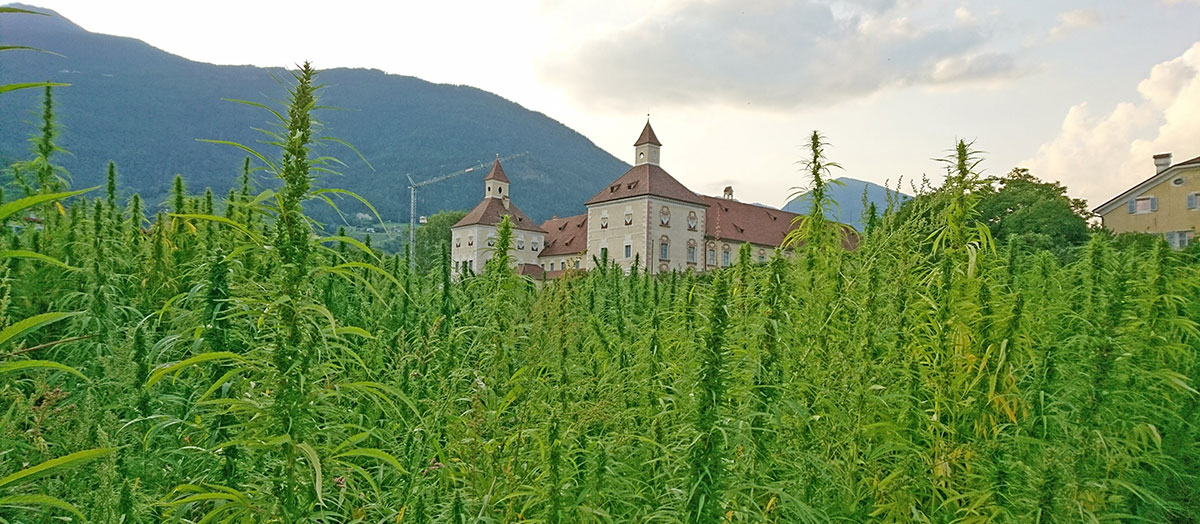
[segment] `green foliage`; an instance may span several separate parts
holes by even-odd
[[[1015,168],[1003,177],[989,177],[980,195],[979,218],[989,226],[993,238],[1004,241],[1015,236],[1028,238],[1027,242],[1040,242],[1039,247],[1059,252],[1084,244],[1089,236],[1088,219],[1092,216],[1085,201],[1068,197],[1064,186],[1056,182],[1042,182],[1023,168]]]
[[[466,215],[466,211],[441,211],[429,217],[426,223],[420,225],[416,231],[416,263],[419,270],[423,273],[427,272],[438,265],[443,244],[448,245],[451,241],[451,227]]]
[[[349,236],[323,237],[304,207],[323,196],[316,173],[339,164],[320,155],[316,72],[305,64],[292,77],[288,111],[280,113],[263,149],[236,149],[252,157],[230,196],[176,194],[175,213],[144,217],[140,197],[116,210],[117,187],[96,200],[70,191],[0,203],[4,252],[0,267],[0,520],[120,522],[572,522],[744,523],[1193,522],[1200,511],[1200,352],[1197,254],[1171,251],[1160,239],[1092,233],[1076,256],[1061,258],[1034,245],[992,247],[986,218],[989,190],[974,168],[979,155],[961,141],[948,156],[948,184],[878,212],[855,251],[842,251],[830,225],[810,220],[801,247],[757,265],[743,248],[734,267],[707,274],[624,272],[602,259],[599,268],[536,284],[511,270],[512,224],[503,223],[484,271],[452,280],[448,244],[428,241],[433,253],[386,258]],[[250,172],[272,176],[268,190],[250,187]],[[428,257],[429,271],[411,270],[407,256]],[[814,134],[812,163],[830,167]],[[824,184],[825,170],[805,172]]]

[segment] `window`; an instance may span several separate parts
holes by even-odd
[[[574,262],[574,268],[578,269],[580,266],[580,262],[577,258]]]
[[[759,249],[758,254],[758,262],[761,262],[759,263],[765,262],[765,250],[763,249]]]
[[[687,226],[690,231],[695,231],[698,226],[698,217],[694,211],[689,211],[687,219]]]
[[[524,250],[525,243],[525,239],[518,239],[516,243],[517,245],[518,250]]]
[[[728,246],[725,246],[722,253],[722,266],[729,266],[731,261],[731,253]]]
[[[1200,193],[1191,193],[1187,195],[1187,209],[1196,209],[1200,208]]]
[[[1168,232],[1164,235],[1168,243],[1172,248],[1179,249],[1186,248],[1190,243],[1190,237],[1192,233],[1191,231],[1171,231],[1173,232]]]
[[[556,263],[552,262],[550,264],[550,270],[553,271],[555,270],[555,264]]]
[[[1184,183],[1184,179],[1181,177],[1177,178],[1176,178],[1172,181],[1172,185],[1176,186],[1180,186]]]
[[[669,241],[665,236],[660,240],[659,249],[660,260],[669,260]]]
[[[539,242],[534,240],[531,244],[531,250],[535,252],[539,251]]]
[[[687,249],[687,264],[695,264],[697,260],[696,259],[696,243],[694,239],[688,240]]]
[[[707,264],[710,266],[716,266],[716,258],[715,249],[710,247],[707,252]]]
[[[602,216],[600,222],[601,229],[607,229],[608,225],[608,217],[606,216]]]
[[[608,248],[603,246],[600,250],[600,259],[606,261],[608,258]]]
[[[496,236],[489,236],[487,239],[487,246],[491,247],[495,245],[496,240]]]
[[[629,243],[624,246],[624,254],[625,258],[631,258],[632,256],[632,247]]]
[[[1132,214],[1140,214],[1153,212],[1157,211],[1157,197],[1143,197],[1130,200],[1128,204],[1128,211]]]
[[[473,236],[468,236],[467,246],[473,246],[474,244],[474,240]]]
[[[624,217],[626,227],[627,226],[629,226],[633,224],[633,214],[631,213],[626,213]]]
[[[461,237],[456,237],[455,240],[455,247],[461,247]]]
[[[663,206],[660,210],[660,221],[661,225],[669,227],[670,221],[670,211],[667,206]]]

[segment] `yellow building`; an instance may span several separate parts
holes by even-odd
[[[1172,165],[1170,153],[1154,155],[1155,175],[1143,181],[1096,208],[1095,213],[1101,217],[1104,227],[1116,233],[1136,232],[1162,234],[1171,246],[1177,248],[1186,247],[1193,239],[1200,226],[1200,156]]]

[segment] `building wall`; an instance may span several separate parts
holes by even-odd
[[[1130,232],[1163,233],[1178,231],[1195,231],[1200,228],[1200,209],[1187,209],[1188,194],[1200,193],[1200,166],[1180,170],[1134,198],[1144,198],[1153,197],[1157,199],[1157,210],[1143,213],[1129,213],[1127,203],[1122,202],[1120,206],[1102,216],[1104,227],[1118,233]],[[1176,179],[1182,179],[1182,184],[1178,185],[1173,184]]]
[[[704,266],[706,270],[724,267],[732,267],[738,263],[738,254],[744,242],[732,240],[707,238],[705,242],[704,261]],[[773,257],[776,246],[751,243],[751,260],[755,263],[765,263]],[[709,248],[715,250],[715,263],[709,263],[708,252]],[[724,254],[727,250],[729,254],[729,263],[725,263]]]
[[[691,269],[699,271],[703,265],[701,245],[703,240],[706,207],[653,197],[641,197],[605,203],[588,207],[588,233],[587,256],[582,266],[590,270],[594,265],[592,257],[600,258],[603,249],[607,248],[609,258],[628,270],[636,260],[645,268],[652,273]],[[689,239],[698,245],[696,262],[692,263],[687,262],[687,248]],[[668,256],[665,260],[661,258],[660,243],[665,237],[668,245]],[[689,228],[688,219],[690,213],[695,213],[695,228]],[[667,224],[662,223],[662,211],[665,207],[670,217]],[[627,245],[631,248],[627,257],[625,249]],[[626,225],[627,216],[631,223]],[[606,217],[608,226],[604,227]]]
[[[460,275],[463,262],[467,262],[475,273],[482,272],[484,264],[491,258],[494,252],[494,247],[488,245],[490,239],[493,243],[499,232],[495,226],[476,224],[451,229],[452,240],[451,253],[456,278]],[[538,254],[544,247],[544,234],[535,232],[520,230],[513,230],[513,243],[509,253],[514,265],[527,263],[532,264],[539,264]],[[534,250],[535,241],[538,249]]]
[[[575,269],[578,263],[578,268],[582,269],[584,267],[583,263],[584,253],[575,253],[577,254],[560,255],[544,257],[539,258],[539,264],[545,271],[557,271],[570,268]]]
[[[651,197],[649,201],[648,226],[648,236],[647,241],[650,258],[644,258],[643,266],[655,274],[673,271],[703,270],[703,242],[707,207],[665,199]],[[689,240],[697,246],[695,262],[689,262],[687,258],[687,249]],[[668,242],[668,258],[662,259],[660,244],[665,238]],[[670,220],[664,225],[662,221],[664,208],[669,214]],[[689,213],[695,213],[695,224],[689,224]]]
[[[635,258],[643,262],[647,259],[647,220],[649,201],[647,197],[640,197],[588,206],[587,239],[586,258],[582,261],[584,269],[592,269],[595,265],[592,258],[601,259],[603,250],[607,249],[609,259],[627,269],[631,267]],[[624,249],[627,244],[632,247],[627,258]],[[627,214],[632,218],[631,224],[625,225]]]

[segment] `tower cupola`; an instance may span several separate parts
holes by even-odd
[[[645,164],[659,165],[660,161],[660,150],[662,145],[657,138],[648,119],[642,132],[635,144],[635,166]]]
[[[504,171],[498,158],[494,163],[491,169],[484,179],[485,183],[485,197],[496,198],[505,198],[509,196],[509,180]]]

